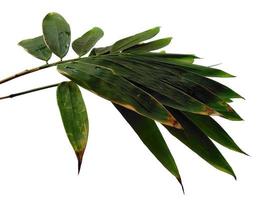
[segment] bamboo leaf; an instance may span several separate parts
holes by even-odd
[[[166,38],[165,38],[153,41],[146,43],[142,43],[129,48],[125,50],[124,51],[124,52],[129,53],[136,53],[149,52],[151,51],[160,49],[166,46],[171,42],[172,38],[170,37]]]
[[[187,94],[183,91],[163,81],[158,78],[159,71],[155,70],[157,69],[149,68],[147,71],[143,64],[141,64],[133,60],[128,59],[121,56],[106,56],[101,58],[108,61],[109,61],[121,66],[122,67],[117,67],[113,65],[106,65],[112,68],[116,68],[114,71],[119,73],[121,76],[125,76],[126,78],[138,83],[143,86],[158,93],[162,96],[163,95],[168,98],[160,98],[158,94],[153,93],[153,96],[156,95],[155,97],[162,103],[166,105],[171,105],[166,102],[160,100],[172,100],[171,107],[174,107],[180,110],[201,114],[208,115],[215,114],[213,115],[218,115],[219,113],[203,103]],[[126,68],[131,72],[133,72],[131,76],[126,73],[121,72],[122,68]],[[84,59],[84,60],[90,62],[91,59]],[[133,73],[137,73],[134,77]]]
[[[78,160],[78,173],[80,172],[80,168],[82,163],[83,155],[87,144],[89,128],[88,118],[85,104],[83,100],[82,95],[77,85],[73,82],[63,82],[58,86],[57,91],[57,100],[63,123],[68,138],[74,150]]]
[[[178,64],[180,62],[184,62],[192,64],[195,61],[193,60],[200,58],[192,54],[180,54],[168,53],[164,52],[166,53],[151,53],[139,54],[145,56],[149,56],[159,58],[163,58],[167,61],[171,63],[176,63],[177,60]]]
[[[58,66],[58,71],[62,74],[70,79],[79,85],[92,92],[106,99],[136,112],[144,116],[148,117],[152,119],[160,122],[174,127],[181,128],[180,124],[173,117],[165,108],[165,107],[152,96],[146,92],[136,86],[125,79],[117,75],[111,70],[98,65],[91,64],[78,62],[68,63],[62,64]]]
[[[187,73],[185,74],[184,74],[186,78],[190,79],[199,84],[204,86],[213,92],[219,97],[224,100],[228,100],[232,98],[243,98],[243,97],[228,87],[218,82],[208,78],[191,73]]]
[[[137,59],[141,59],[142,61],[146,60],[150,62],[151,63],[156,63],[161,64],[170,69],[177,69],[177,70],[181,69],[198,74],[202,76],[213,77],[221,77],[223,78],[234,77],[234,76],[230,74],[219,69],[207,67],[201,65],[193,64],[186,62],[176,60],[175,62],[171,60],[167,60],[163,58],[158,58],[158,56],[153,56],[155,57],[144,55],[142,57],[140,56],[136,57]],[[128,57],[130,57],[135,58],[133,55],[128,55]],[[160,55],[165,55],[163,54],[157,53]]]
[[[188,79],[185,75],[184,77],[184,73],[169,73],[169,71],[164,71],[166,70],[162,69],[162,66],[157,63],[153,63],[140,61],[137,63],[141,63],[143,68],[142,67],[143,73],[145,73],[147,68],[148,74],[146,75],[151,76],[155,76],[154,79],[164,82],[181,91],[182,91],[191,97],[199,101],[208,106],[224,117],[231,120],[242,120],[242,118],[235,112],[233,108],[211,91],[200,84],[196,83],[191,79]],[[131,59],[129,60],[131,61],[135,61],[134,63],[135,67],[138,67],[135,60]]]
[[[107,46],[105,47],[95,48],[94,47],[90,53],[90,57],[92,55],[101,55],[110,53],[111,47],[113,46]]]
[[[52,53],[51,51],[46,45],[44,41],[43,36],[39,36],[34,38],[23,40],[17,44],[19,45],[25,49],[28,53],[37,58],[42,60],[47,61],[51,58]]]
[[[212,117],[208,116],[199,115],[191,113],[183,112],[184,115],[191,121],[209,137],[220,144],[234,151],[242,153],[247,155],[244,151],[240,149],[236,143],[234,141],[227,133]]]
[[[174,159],[161,133],[156,124],[153,120],[149,119],[138,114],[121,106],[114,104],[114,105],[124,118],[134,130],[142,141],[156,158],[157,158],[168,171],[175,176],[180,183],[182,187],[183,189],[183,187],[180,175]]]
[[[124,50],[134,46],[140,43],[153,37],[159,33],[160,29],[159,27],[155,27],[155,28],[150,29],[146,31],[136,34],[132,36],[127,37],[118,41],[114,43],[111,49],[111,53],[118,53]]]
[[[46,43],[52,52],[55,53],[58,57],[62,59],[67,53],[69,49],[71,36],[70,26],[69,25],[66,21],[60,14],[56,13],[50,13],[45,16],[45,17],[42,25],[44,38]]]
[[[72,44],[72,47],[75,52],[80,56],[82,56],[89,52],[91,49],[91,48],[95,46],[95,45],[98,41],[100,39],[103,37],[104,33],[101,28],[95,27],[93,28],[84,34],[79,38],[75,40]]]
[[[214,167],[233,176],[236,179],[234,172],[229,164],[217,148],[213,143],[206,135],[205,133],[194,124],[184,115],[179,111],[171,108],[167,109],[173,114],[176,119],[180,121],[184,129],[180,130],[164,125],[170,133],[178,139],[210,164]]]

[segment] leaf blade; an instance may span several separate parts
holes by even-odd
[[[103,37],[104,33],[99,27],[95,27],[93,28],[84,34],[80,37],[75,40],[72,44],[72,47],[73,49],[80,57],[84,55],[89,52],[102,37]]]
[[[28,53],[37,58],[43,60],[47,62],[50,58],[51,58],[52,54],[51,50],[47,47],[44,41],[43,36],[39,36],[37,37],[20,41],[18,44],[19,45],[25,49]]]
[[[236,176],[233,170],[229,164],[217,148],[209,138],[196,126],[185,117],[180,111],[170,108],[167,109],[173,114],[176,119],[180,121],[184,129],[180,130],[164,125],[171,134],[178,139],[187,146],[193,151],[210,164],[214,167],[221,171],[222,171],[231,175],[236,179]]]
[[[68,138],[75,152],[78,162],[78,173],[80,172],[80,168],[82,163],[83,155],[87,144],[89,128],[89,124],[88,119],[86,107],[81,93],[77,85],[73,82],[63,82],[58,86],[57,91],[57,100],[64,127]]]
[[[171,37],[167,37],[169,38],[164,38],[153,41],[147,43],[143,43],[136,45],[124,50],[123,52],[130,53],[139,53],[148,52],[160,49],[170,44],[170,43],[172,39]]]
[[[150,29],[140,33],[124,38],[118,41],[113,44],[111,49],[111,53],[117,53],[129,48],[138,44],[139,43],[149,39],[153,37],[159,33],[160,29],[159,27],[155,27],[155,28]]]
[[[44,38],[46,43],[50,50],[60,58],[62,59],[67,53],[69,49],[70,44],[71,34],[70,27],[66,20],[59,14],[57,13],[48,13],[43,20],[42,26]]]
[[[85,63],[76,62],[67,63],[58,65],[58,71],[63,75],[75,82],[82,87],[108,100],[125,107],[138,113],[142,115],[169,125],[174,127],[181,128],[180,124],[174,118],[160,102],[159,102],[152,96],[143,90],[139,88],[122,77],[115,74],[111,69],[107,68],[103,68],[102,66]]]
[[[161,133],[156,124],[153,120],[149,119],[138,114],[121,106],[114,104],[114,105],[128,123],[133,129],[141,140],[147,147],[151,152],[172,175],[174,175],[181,185],[183,189],[183,187],[180,175],[174,159]]]
[[[234,141],[227,133],[214,119],[209,116],[199,115],[196,114],[183,112],[183,114],[199,128],[209,137],[220,144],[231,150],[247,155]]]

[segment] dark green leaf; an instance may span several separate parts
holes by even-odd
[[[135,57],[142,60],[142,61],[146,60],[150,62],[151,63],[158,63],[163,65],[164,66],[169,68],[170,69],[181,69],[185,70],[189,72],[193,72],[200,75],[210,77],[223,77],[225,78],[230,77],[234,77],[234,76],[219,69],[207,67],[182,61],[175,60],[175,61],[164,59],[166,58],[160,58],[157,56],[148,56],[144,54],[141,58],[141,56],[137,57]],[[127,56],[130,57],[135,58],[132,54]],[[162,54],[158,53],[158,55],[164,55],[166,54]]]
[[[211,91],[200,84],[196,83],[192,80],[185,77],[183,71],[187,72],[184,70],[180,70],[179,72],[174,73],[168,70],[164,70],[164,66],[161,66],[161,64],[152,62],[152,64],[146,60],[141,62],[141,59],[135,59],[131,58],[125,58],[124,61],[128,60],[132,63],[134,63],[133,69],[138,67],[141,63],[140,72],[145,74],[147,70],[147,76],[154,76],[153,78],[159,82],[161,81],[167,84],[176,89],[185,93],[189,96],[199,101],[213,109],[222,116],[228,119],[233,120],[242,120],[240,116],[235,112],[231,106],[217,96]],[[121,57],[116,60],[121,60]],[[138,58],[138,56],[135,57]],[[179,109],[182,110],[184,109]]]
[[[176,119],[180,121],[184,129],[180,130],[164,125],[173,136],[174,136],[182,142],[201,157],[213,166],[218,169],[231,175],[235,178],[236,178],[235,174],[231,167],[217,148],[213,143],[206,135],[206,134],[193,123],[184,115],[179,111],[171,108],[167,108],[173,115]]]
[[[45,17],[42,25],[44,38],[46,43],[52,52],[62,59],[67,53],[69,49],[71,37],[71,33],[69,24],[66,21],[60,14],[56,13],[50,13],[45,16]]]
[[[159,71],[151,68],[147,69],[142,65],[136,61],[130,60],[121,56],[106,56],[101,58],[114,64],[107,64],[103,65],[114,69],[114,71],[122,76],[126,77],[126,78],[143,86],[154,91],[153,96],[157,99],[162,103],[169,106],[174,107],[180,110],[207,115],[214,114],[218,115],[218,113],[208,106],[187,94],[183,91],[174,87],[170,84],[158,79]],[[87,58],[83,60],[89,62],[93,59]],[[126,74],[124,69],[129,70]],[[161,98],[162,95],[166,97]],[[156,91],[159,95],[155,94]]]
[[[175,63],[177,60],[178,64],[180,62],[184,62],[192,64],[195,61],[193,60],[200,58],[196,56],[191,54],[180,54],[168,53],[164,52],[166,53],[158,52],[160,53],[151,53],[139,54],[141,55],[154,57],[159,58],[164,58],[165,60],[170,62],[171,63]]]
[[[131,66],[132,71],[136,70],[142,75],[147,75],[146,81],[151,77],[153,77],[152,80],[157,80],[158,86],[159,87],[158,91],[160,91],[160,87],[165,88],[172,87],[170,88],[175,89],[180,93],[182,92],[183,96],[189,96],[191,101],[186,101],[186,103],[190,103],[193,99],[195,103],[197,101],[207,105],[206,107],[202,107],[205,111],[198,112],[191,104],[188,110],[184,110],[189,107],[183,105],[182,108],[176,107],[165,102],[161,102],[164,104],[180,110],[201,114],[216,114],[221,116],[227,119],[239,121],[243,119],[234,111],[234,109],[212,91],[203,85],[196,82],[192,79],[186,77],[187,74],[194,74],[195,76],[199,76],[182,68],[179,69],[175,68],[168,68],[168,64],[160,62],[155,61],[147,58],[143,59],[143,57],[138,55],[122,55],[118,56],[105,56],[105,59],[109,59],[122,65],[127,66]],[[164,82],[166,86],[162,87],[159,82]],[[170,95],[173,97],[178,97],[178,93]],[[169,91],[165,90],[159,93],[163,94]],[[214,113],[212,110],[218,111]],[[180,96],[179,100],[183,99]],[[142,84],[146,87],[148,85]],[[156,95],[155,97],[160,101]]]
[[[228,100],[232,98],[243,98],[243,97],[231,89],[224,85],[219,83],[219,82],[213,80],[205,77],[190,73],[186,73],[185,76],[186,78],[190,79],[199,84],[205,86],[203,87],[207,88],[213,92],[219,97],[224,100]]]
[[[242,151],[234,141],[227,133],[214,119],[209,116],[199,115],[196,114],[183,112],[184,115],[191,121],[209,137],[220,144],[232,150],[242,153],[247,154],[243,151]]]
[[[136,112],[147,117],[165,124],[179,128],[181,128],[181,126],[165,108],[162,104],[161,104],[152,96],[136,86],[125,79],[117,75],[111,70],[109,68],[105,68],[98,65],[78,62],[72,62],[59,65],[58,70],[59,72],[86,89],[87,89],[106,99]]]
[[[21,42],[17,43],[22,47],[29,53],[35,57],[42,60],[47,61],[51,58],[52,53],[48,47],[46,45],[44,41],[43,36],[40,36],[35,38],[23,40]]]
[[[72,47],[76,53],[80,56],[82,56],[89,52],[91,49],[91,48],[95,46],[95,45],[98,41],[100,39],[103,37],[104,33],[101,28],[95,27],[94,27],[79,38],[75,40],[72,44]]]
[[[112,54],[113,53],[117,53],[134,46],[140,43],[153,37],[159,33],[160,29],[159,27],[155,27],[155,28],[150,29],[146,31],[139,33],[129,37],[127,37],[118,41],[114,43],[111,49]]]
[[[136,53],[149,52],[151,51],[160,49],[166,46],[171,42],[172,38],[170,37],[166,38],[161,39],[146,43],[139,44],[129,48],[125,50],[124,51],[124,52],[131,53]]]
[[[114,104],[114,105],[121,114],[129,124],[134,130],[142,141],[147,147],[162,164],[165,168],[169,170],[169,172],[175,176],[182,186],[182,183],[180,175],[174,159],[164,139],[155,122],[152,120],[148,118],[142,116],[136,113],[121,106]]]
[[[86,107],[83,100],[82,95],[77,85],[73,82],[63,82],[58,86],[57,91],[57,100],[62,119],[64,126],[66,132],[69,140],[76,154],[78,161],[78,171],[79,173],[82,162],[83,155],[85,150],[88,138],[89,127],[88,118],[87,114]]]

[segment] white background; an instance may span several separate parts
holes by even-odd
[[[230,0],[218,1],[213,0],[161,1],[100,1],[78,1],[45,1],[29,0],[19,1],[9,0],[0,5],[0,53],[1,59],[0,74],[1,78],[26,68],[40,65],[42,62],[33,58],[16,45],[20,40],[40,35],[42,18],[49,12],[54,11],[61,13],[71,25],[73,40],[94,26],[100,26],[105,32],[105,36],[98,45],[108,45],[123,37],[160,25],[162,30],[159,37],[174,36],[172,43],[166,50],[172,52],[193,53],[205,59],[200,62],[208,65],[222,63],[221,68],[237,76],[237,78],[220,81],[241,93],[247,100],[236,100],[233,106],[245,120],[244,122],[234,122],[218,119],[225,128],[241,147],[252,156],[247,157],[228,150],[218,145],[237,174],[237,182],[230,176],[215,169],[205,162],[164,130],[163,133],[176,160],[183,179],[186,194],[183,195],[178,183],[161,165],[146,148],[110,103],[84,90],[83,93],[88,109],[90,121],[90,132],[89,141],[84,158],[81,174],[77,177],[77,165],[75,156],[65,134],[56,103],[55,88],[0,102],[0,199],[7,200],[25,199],[30,200],[65,199],[92,199],[96,200],[109,199],[123,200],[148,199],[220,200],[225,199],[266,199],[266,181],[267,177],[266,150],[267,135],[266,130],[266,92],[266,88],[267,22],[266,6],[263,1]],[[65,79],[56,72],[55,67],[13,81],[0,86],[0,96],[15,92],[60,81]],[[74,57],[72,49],[68,57]]]

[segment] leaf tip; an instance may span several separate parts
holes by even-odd
[[[171,115],[169,115],[168,120],[167,120],[169,124],[170,125],[175,128],[179,129],[183,129],[182,125]]]
[[[180,183],[183,193],[184,195],[185,193],[184,187],[182,182],[181,177],[176,177],[177,181]]]
[[[78,162],[78,175],[79,175],[81,168],[83,158],[84,150],[80,151],[75,152]]]

